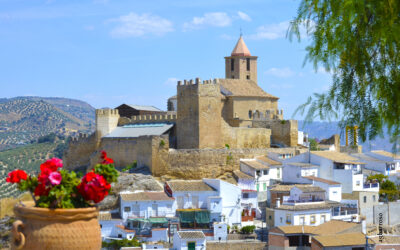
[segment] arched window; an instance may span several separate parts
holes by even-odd
[[[249,117],[251,120],[252,116],[252,112],[253,111],[249,110]]]

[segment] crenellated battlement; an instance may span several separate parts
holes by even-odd
[[[217,84],[219,83],[219,79],[217,79],[203,80],[203,81],[198,77],[194,79],[196,80],[191,79],[189,80],[177,81],[177,85],[180,86],[197,85],[204,85],[213,84]]]
[[[119,115],[119,113],[117,109],[96,109],[96,116],[115,116]]]
[[[135,124],[146,123],[165,122],[176,122],[177,118],[177,115],[173,114],[155,114],[151,115],[144,115],[132,116],[131,118],[121,117],[119,120],[118,125],[121,126],[128,124]]]
[[[92,135],[91,135],[84,133],[79,133],[79,135],[75,137],[72,137],[71,139],[71,143],[75,143],[88,141],[89,139]]]

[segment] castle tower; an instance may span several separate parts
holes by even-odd
[[[245,43],[241,35],[236,45],[231,54],[231,56],[225,57],[226,74],[224,78],[230,79],[254,80],[257,84],[257,56],[251,56],[250,52]]]
[[[117,109],[96,109],[96,133],[98,137],[99,138],[100,138],[108,134],[114,130],[117,126],[118,125],[118,121],[120,117]]]
[[[191,80],[182,82],[178,80],[177,93],[177,105],[178,109],[177,114],[177,120],[176,124],[177,128],[177,147],[181,149],[208,148],[222,148],[221,133],[221,100],[220,87],[216,80],[212,81],[205,81],[201,83],[199,78],[196,78],[196,81]]]

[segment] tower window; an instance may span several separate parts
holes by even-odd
[[[234,71],[234,61],[236,60],[232,59],[231,60],[231,71]]]
[[[246,58],[247,70],[248,71],[250,71],[250,58]]]
[[[247,74],[246,79],[248,79],[249,81],[250,77],[249,74],[248,76]]]
[[[251,120],[252,116],[252,112],[253,111],[249,110],[249,117]]]

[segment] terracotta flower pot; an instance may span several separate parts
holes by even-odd
[[[67,209],[54,209],[40,208],[34,207],[34,202],[27,202],[23,204],[19,203],[13,208],[17,219],[13,224],[12,233],[13,237],[12,244],[12,249],[38,249],[42,250],[47,249],[101,249],[101,230],[97,219],[98,213],[98,209],[94,207],[87,208]]]

